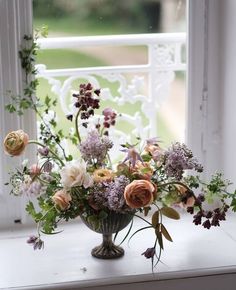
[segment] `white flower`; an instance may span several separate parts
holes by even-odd
[[[93,180],[89,173],[87,172],[86,168],[86,164],[84,160],[80,161],[78,160],[74,160],[72,161],[67,163],[62,169],[60,173],[61,177],[61,182],[63,186],[63,187],[68,188],[79,186],[84,186],[84,188],[87,188],[92,186],[93,184]]]

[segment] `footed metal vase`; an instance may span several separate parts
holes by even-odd
[[[130,223],[133,218],[133,214],[131,213],[127,214],[119,213],[113,211],[109,211],[108,216],[100,221],[99,228],[95,228],[94,224],[88,222],[88,220],[82,216],[81,217],[81,218],[86,225],[92,230],[98,233],[102,234],[103,239],[102,244],[92,249],[91,254],[95,257],[101,259],[113,259],[121,257],[124,255],[124,249],[121,247],[114,244],[112,238],[112,234],[118,232],[123,229]]]

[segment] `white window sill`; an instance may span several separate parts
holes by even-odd
[[[146,288],[163,290],[168,289],[200,289],[215,290],[224,288],[228,290],[235,289],[236,279],[236,233],[235,229],[236,217],[231,215],[226,222],[222,222],[221,227],[208,230],[192,225],[190,216],[186,216],[180,221],[172,221],[168,220],[165,224],[172,236],[174,243],[165,241],[162,262],[157,265],[153,274],[151,270],[151,261],[140,255],[148,247],[153,245],[153,238],[148,231],[139,233],[131,239],[130,245],[124,241],[125,257],[115,260],[101,260],[93,258],[89,251],[100,243],[101,236],[93,232],[80,223],[76,224],[66,225],[63,233],[52,236],[45,236],[45,249],[41,251],[34,251],[25,241],[30,233],[29,229],[19,232],[0,232],[0,289],[86,289],[128,289],[133,288],[137,290]]]

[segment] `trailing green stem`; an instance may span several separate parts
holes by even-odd
[[[78,121],[79,115],[81,111],[81,109],[79,109],[76,115],[75,119],[75,123],[76,133],[78,138],[79,144],[81,143],[81,139],[79,131],[79,126]]]
[[[48,148],[50,153],[59,161],[62,166],[66,165],[64,163],[60,158],[54,151],[47,147]],[[45,145],[35,140],[29,140],[28,144],[35,144],[42,147],[46,147]]]

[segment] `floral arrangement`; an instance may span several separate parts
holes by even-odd
[[[82,217],[91,223],[98,229],[101,221],[106,218],[109,211],[136,216],[146,222],[147,226],[140,229],[133,234],[145,229],[153,229],[156,235],[156,239],[151,246],[142,253],[146,258],[150,258],[153,266],[155,257],[159,262],[161,251],[163,247],[163,237],[172,242],[172,237],[163,223],[162,215],[174,219],[180,219],[178,208],[182,208],[193,215],[193,223],[208,229],[212,227],[219,226],[229,208],[236,210],[236,200],[235,193],[226,192],[230,182],[223,179],[222,174],[216,173],[208,183],[203,182],[200,177],[203,168],[185,144],[174,143],[166,149],[161,148],[160,143],[157,138],[144,140],[137,138],[137,144],[121,144],[121,151],[124,157],[118,163],[112,164],[109,153],[113,145],[110,135],[110,129],[117,124],[118,114],[112,108],[105,108],[95,122],[90,122],[94,117],[95,111],[100,108],[101,94],[100,89],[94,89],[92,84],[80,84],[78,92],[73,93],[73,101],[74,113],[66,116],[69,121],[75,123],[75,135],[67,137],[75,144],[76,152],[76,158],[65,154],[65,150],[56,137],[63,134],[52,130],[45,122],[40,125],[41,131],[40,140],[29,140],[29,136],[24,131],[20,130],[9,133],[4,140],[5,152],[12,156],[20,156],[30,144],[37,144],[37,163],[32,164],[28,161],[24,161],[21,167],[10,173],[11,193],[17,196],[25,195],[30,198],[25,210],[30,214],[37,224],[37,235],[31,236],[28,241],[36,249],[42,249],[44,244],[40,235],[56,233],[59,222]],[[208,204],[212,203],[216,198],[221,204],[215,208],[209,209]],[[37,208],[31,200],[32,196],[37,198]],[[82,126],[86,134],[81,136]],[[151,208],[155,209],[148,215]],[[127,234],[128,237],[131,227]]]

